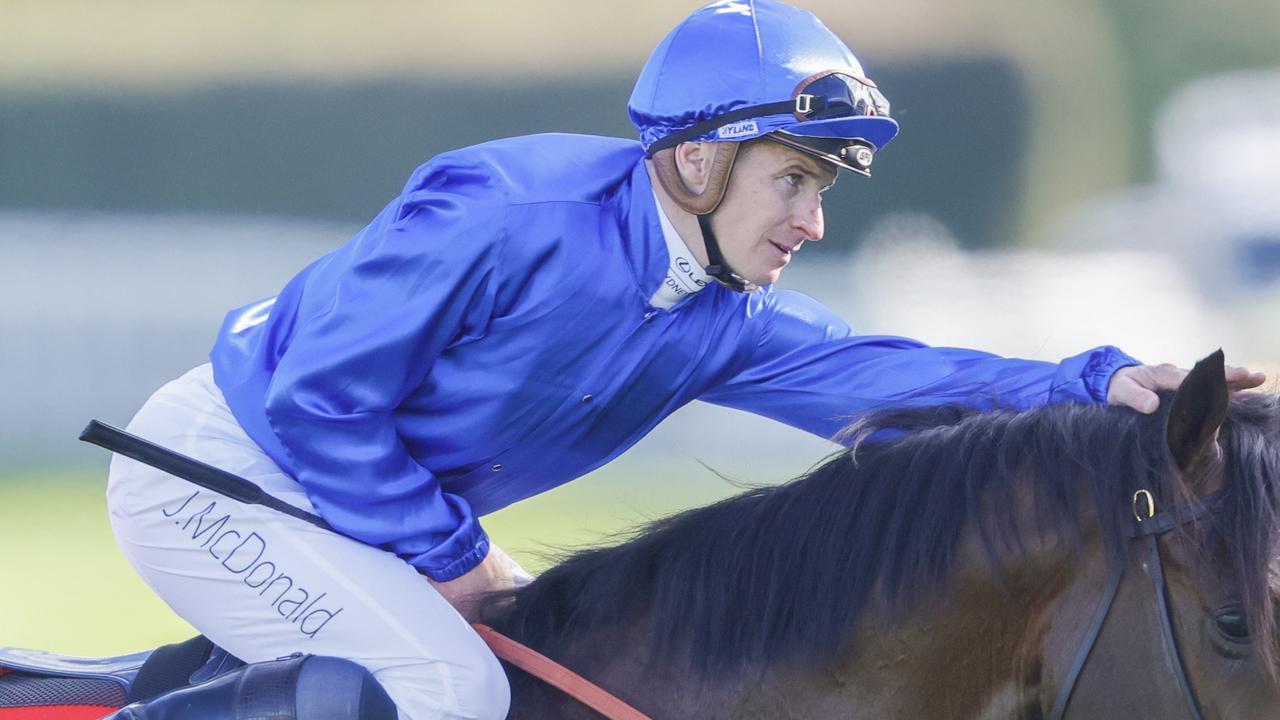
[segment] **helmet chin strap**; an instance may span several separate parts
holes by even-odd
[[[708,259],[707,274],[726,287],[737,292],[753,292],[759,288],[733,271],[726,262],[710,222],[710,217],[722,200],[727,187],[729,176],[740,146],[737,142],[707,142],[713,155],[705,189],[699,193],[694,193],[689,190],[680,176],[675,159],[675,148],[666,148],[653,154],[652,158],[656,174],[660,184],[669,197],[682,209],[697,217]]]
[[[739,292],[753,292],[760,288],[743,278],[732,270],[724,260],[718,241],[712,229],[710,220],[711,212],[696,215],[702,235],[709,263],[705,270],[707,274],[729,289]]]

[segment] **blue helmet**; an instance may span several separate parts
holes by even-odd
[[[696,10],[661,41],[643,68],[629,101],[629,115],[639,131],[642,144],[650,155],[685,141],[740,141],[766,136],[864,174],[873,152],[880,150],[898,133],[898,123],[889,117],[889,103],[864,73],[861,65],[846,45],[810,12],[771,0],[720,0]],[[856,157],[839,153],[852,143],[857,145]]]
[[[762,137],[867,176],[874,155],[898,133],[898,125],[889,115],[889,105],[848,47],[811,13],[773,0],[718,0],[695,11],[662,40],[646,62],[629,101],[629,113],[660,185],[678,206],[697,217],[708,256],[707,273],[731,289],[750,292],[755,287],[728,267],[711,226],[710,216],[722,202],[740,142]],[[711,142],[711,170],[705,187],[695,193],[684,184],[677,169],[674,148],[682,142]]]

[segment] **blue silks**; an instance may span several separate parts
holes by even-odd
[[[302,270],[277,296],[230,312],[211,353],[216,381],[243,428],[283,469],[299,481],[324,519],[355,539],[391,550],[436,580],[454,579],[482,561],[489,543],[476,518],[580,476],[618,456],[678,407],[697,399],[758,413],[828,438],[859,412],[888,405],[966,404],[1029,407],[1056,401],[1101,402],[1113,371],[1138,361],[1108,346],[1055,363],[1007,359],[971,350],[928,347],[907,338],[854,335],[848,325],[806,295],[770,289],[742,295],[714,283],[664,312],[647,303],[666,275],[668,256],[639,142],[572,135],[541,135],[497,141],[440,155],[415,171],[401,194],[351,241]]]

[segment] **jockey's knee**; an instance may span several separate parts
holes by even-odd
[[[502,720],[506,718],[510,705],[510,687],[502,665],[477,637],[477,651],[462,655],[456,654],[447,660],[435,660],[421,664],[396,668],[388,678],[386,670],[378,672],[390,688],[394,685],[393,693],[407,717],[437,717],[439,713],[448,718],[466,718],[470,720]]]
[[[477,634],[473,643],[465,639],[451,647],[448,656],[401,657],[395,662],[387,662],[388,658],[381,658],[375,675],[399,709],[401,718],[408,720],[505,720],[510,707],[511,692],[503,667]]]
[[[483,720],[502,720],[507,717],[511,701],[509,681],[501,664],[487,649],[477,660],[474,681],[468,684],[465,694],[459,697],[459,701],[463,708],[474,712],[474,717]]]

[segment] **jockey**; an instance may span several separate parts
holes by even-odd
[[[216,680],[122,710],[119,718],[232,718],[253,701],[282,717],[388,717],[415,718],[504,718],[510,692],[501,666],[468,624],[471,595],[527,582],[527,575],[485,535],[482,516],[580,476],[618,456],[681,405],[698,399],[760,414],[825,437],[833,437],[853,414],[886,405],[1120,403],[1151,412],[1159,389],[1176,387],[1183,373],[1172,366],[1147,367],[1112,346],[1095,348],[1055,364],[927,345],[900,337],[855,335],[847,324],[805,295],[770,287],[804,244],[824,236],[821,194],[843,169],[867,177],[873,160],[898,131],[887,101],[848,48],[811,14],[771,0],[724,0],[696,10],[659,44],[640,75],[628,107],[641,141],[559,134],[519,137],[448,152],[417,168],[397,197],[349,242],[301,270],[276,296],[229,312],[207,363],[163,387],[142,408],[128,429],[163,445],[249,479],[272,495],[326,519],[339,533],[210,493],[121,456],[112,458],[108,499],[113,530],[133,567],[178,614],[247,665]],[[292,702],[319,685],[350,688],[360,701],[322,715]],[[1257,385],[1262,377],[1233,368],[1236,386]]]

